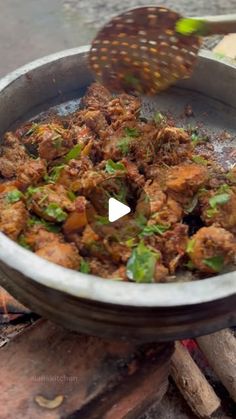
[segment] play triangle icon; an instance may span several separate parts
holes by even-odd
[[[110,198],[108,204],[108,218],[110,222],[113,222],[119,219],[127,214],[131,211],[130,207],[122,203],[114,198]]]

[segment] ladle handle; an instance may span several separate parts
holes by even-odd
[[[201,33],[198,34],[204,36],[209,36],[213,35],[222,34],[224,35],[232,33],[236,33],[236,14],[227,14],[229,15],[209,16],[208,16],[196,18],[193,19],[198,19],[204,22]]]
[[[176,23],[176,32],[185,35],[190,35],[207,36],[223,34],[224,35],[232,33],[236,33],[236,14],[230,14],[228,15],[209,16],[188,18],[183,17],[179,19]]]

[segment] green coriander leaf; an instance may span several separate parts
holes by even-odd
[[[208,137],[206,136],[202,136],[199,134],[195,132],[194,131],[191,135],[191,141],[195,144],[196,144],[203,141],[208,141]]]
[[[124,155],[124,156],[128,154],[130,149],[130,138],[124,137],[126,138],[122,138],[117,144],[118,149],[121,151],[122,155]]]
[[[160,112],[156,112],[153,117],[154,122],[156,122],[158,124],[162,124],[167,122],[167,120],[166,116],[165,116]]]
[[[77,159],[80,155],[82,147],[81,144],[78,144],[74,146],[66,155],[64,160],[67,164],[71,159]]]
[[[234,170],[230,170],[226,175],[226,177],[231,183],[236,184],[236,171]]]
[[[6,198],[5,198],[8,203],[14,203],[20,200],[23,196],[22,192],[21,192],[17,189],[13,189],[15,190],[10,191],[6,194]]]
[[[60,149],[62,145],[63,139],[61,136],[62,135],[57,134],[59,135],[55,135],[52,139],[53,147],[57,148],[55,149]]]
[[[223,205],[229,201],[230,197],[231,196],[227,193],[221,193],[223,194],[216,195],[209,199],[209,203],[211,207],[211,208],[215,209],[217,205]]]
[[[196,268],[192,261],[190,260],[185,264],[184,265],[185,267],[191,270],[196,269]]]
[[[49,195],[45,193],[42,197],[38,202],[39,206],[40,205],[47,200],[48,196]]]
[[[198,131],[199,127],[198,126],[194,126],[194,125],[189,124],[186,126],[186,130],[191,134],[193,134],[198,135]]]
[[[202,165],[207,166],[209,163],[210,162],[201,156],[197,155],[193,155],[192,157],[192,161],[196,163],[197,164],[198,164]]]
[[[39,218],[35,216],[33,216],[27,221],[27,225],[29,226],[40,225],[45,228],[49,231],[54,233],[58,233],[60,231],[60,227],[59,226],[42,219]]]
[[[65,130],[61,127],[62,128],[53,126],[53,130],[59,134],[62,135],[64,131]]]
[[[148,283],[153,282],[153,278],[155,270],[156,263],[160,256],[158,252],[155,252],[149,248],[141,241],[138,246],[133,250],[130,258],[127,263],[127,267],[126,272],[129,279],[134,281],[138,283]]]
[[[199,135],[194,132],[194,133],[191,134],[191,141],[195,143],[198,142],[199,136]]]
[[[229,185],[227,184],[222,184],[217,190],[217,195],[220,194],[224,193],[228,193],[231,189]]]
[[[133,138],[138,137],[140,133],[139,132],[137,129],[138,128],[133,128],[125,127],[124,130],[125,134],[129,137]]]
[[[80,272],[88,274],[90,272],[90,268],[89,264],[86,260],[82,259],[80,265]]]
[[[146,226],[147,222],[147,218],[142,214],[138,214],[136,218],[135,219],[136,223],[140,229],[142,229]]]
[[[108,217],[104,216],[101,216],[97,215],[96,218],[97,224],[102,225],[106,225],[110,223]]]
[[[49,183],[56,183],[61,173],[61,172],[65,166],[64,164],[56,166],[55,166],[50,170],[49,174],[44,177],[45,181]]]
[[[67,193],[68,198],[72,201],[72,202],[76,200],[77,197],[73,191],[68,190]]]
[[[141,85],[139,79],[133,75],[131,74],[126,74],[124,78],[124,80],[125,82],[128,87],[132,87],[136,89],[136,90],[142,91]],[[140,89],[141,87],[141,90]]]
[[[28,197],[30,197],[36,193],[40,192],[40,187],[34,187],[30,186],[28,187],[26,192]]]
[[[219,52],[215,52],[213,53],[216,58],[218,59],[222,59],[226,58],[226,55],[223,53]]]
[[[116,184],[118,181],[119,191],[120,192],[114,193],[113,192],[113,197],[119,201],[123,202],[121,203],[126,203],[127,191],[127,187],[125,183],[121,182],[120,183],[118,178],[116,181]]]
[[[125,166],[121,163],[117,162],[117,163],[110,159],[106,162],[105,170],[107,173],[112,174],[116,172],[118,170],[125,171]]]
[[[24,235],[22,234],[21,234],[18,239],[17,242],[19,245],[29,250],[31,250],[31,246],[27,243]]]
[[[218,212],[218,210],[215,206],[215,208],[211,208],[206,211],[206,214],[208,218],[210,218],[217,214]]]
[[[27,226],[32,227],[30,226],[39,225],[43,224],[42,220],[36,217],[37,216],[32,216],[32,217],[28,219],[27,224]]]
[[[193,252],[194,248],[196,242],[195,239],[189,239],[187,244],[186,251],[188,254]]]
[[[44,211],[44,213],[50,217],[54,218],[59,222],[60,222],[64,221],[67,217],[67,213],[63,211],[61,207],[56,203],[50,203],[46,208]]]
[[[204,259],[203,262],[205,265],[209,267],[216,272],[220,272],[222,269],[224,265],[224,260],[223,256],[212,256],[214,257]]]
[[[24,135],[29,136],[34,133],[37,128],[38,128],[38,124],[34,123],[33,123],[31,127],[26,133],[26,134]]]
[[[203,20],[190,18],[180,18],[176,23],[175,28],[177,33],[179,33],[182,35],[186,35],[186,36],[194,34],[197,35],[202,35],[202,37],[205,33],[206,24]]]
[[[135,246],[136,246],[135,240],[136,239],[133,238],[129,239],[125,241],[125,245],[129,248],[131,248]]]
[[[206,188],[200,188],[198,191],[198,195],[201,195],[209,192],[208,191]]]
[[[192,200],[189,204],[189,205],[184,208],[185,212],[189,214],[192,213],[192,212],[196,207],[198,203],[198,194],[195,194]]]
[[[145,226],[143,230],[140,234],[140,237],[150,236],[154,234],[156,234],[163,235],[170,227],[170,225],[164,225],[158,224],[156,225],[149,225]]]
[[[44,223],[43,224],[48,231],[54,233],[58,233],[60,232],[60,228],[59,226],[49,222],[44,221]]]

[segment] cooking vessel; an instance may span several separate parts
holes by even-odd
[[[77,331],[108,338],[127,339],[137,341],[164,341],[201,335],[236,324],[236,272],[230,272],[206,279],[192,282],[184,282],[161,284],[138,284],[104,279],[70,270],[48,262],[16,244],[0,232],[0,283],[14,296],[34,311],[45,317]],[[88,46],[55,54],[28,64],[0,80],[0,134],[53,105],[63,104],[58,108],[61,112],[73,108],[92,80],[87,64]],[[216,140],[222,164],[230,164],[230,152],[235,144],[233,138],[236,132],[236,67],[216,59],[212,53],[202,51],[191,79],[186,80],[156,97],[143,99],[143,113],[147,116],[156,110],[172,112],[175,116],[180,117],[179,123],[190,123],[195,124],[197,120],[221,138],[225,129],[232,140]],[[187,104],[191,105],[196,119],[184,117],[183,110]]]

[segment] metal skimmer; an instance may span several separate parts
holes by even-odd
[[[177,13],[162,7],[142,7],[128,11],[114,18],[102,28],[93,42],[92,45],[89,59],[91,68],[95,73],[98,80],[109,87],[112,91],[118,91],[123,90],[132,92],[152,94],[165,89],[179,79],[188,77],[191,73],[200,45],[200,37],[196,36],[187,36],[176,33],[176,22],[182,17]]]
[[[200,36],[207,36],[215,34],[224,34],[236,32],[236,14],[200,18],[184,18],[177,13],[166,8],[154,7],[142,7],[128,11],[115,17],[101,29],[92,44],[89,57],[90,65],[98,80],[114,91],[123,91],[152,94],[165,89],[179,79],[186,78],[190,76],[197,57],[201,42]]]

